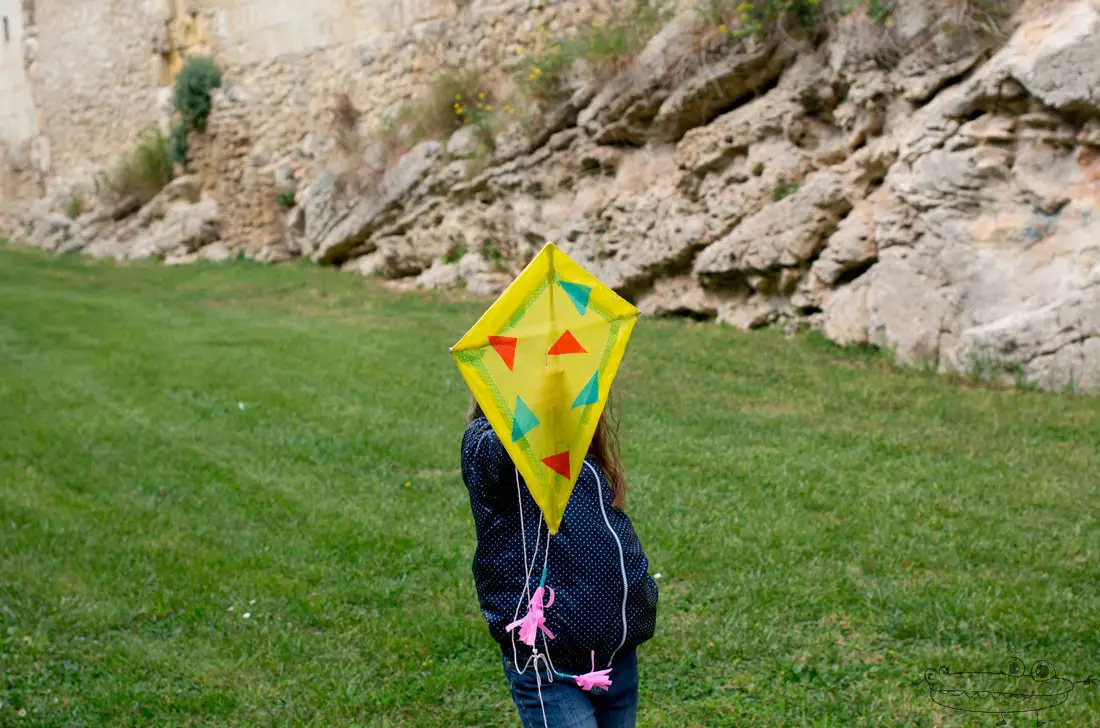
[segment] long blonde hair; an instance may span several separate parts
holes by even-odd
[[[612,495],[612,505],[618,509],[624,504],[626,495],[626,484],[620,458],[619,423],[615,403],[614,390],[609,396],[596,428],[588,453],[595,459],[601,470],[604,478],[610,484]],[[472,399],[467,418],[469,422],[485,416],[476,399]]]

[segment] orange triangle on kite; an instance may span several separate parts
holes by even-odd
[[[513,371],[515,357],[516,351],[517,339],[513,337],[493,336],[489,336],[489,343],[502,359],[509,371]]]
[[[542,459],[542,463],[563,477],[569,479],[570,477],[570,454],[568,450]]]
[[[583,354],[588,353],[570,331],[566,330],[548,352],[549,355]]]

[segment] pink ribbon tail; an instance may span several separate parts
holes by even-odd
[[[612,685],[612,680],[608,677],[612,670],[608,669],[597,671],[595,669],[594,651],[592,651],[592,671],[583,675],[579,675],[574,678],[579,687],[586,691],[590,691],[595,687],[606,689]]]
[[[528,613],[521,619],[507,625],[506,631],[510,632],[519,627],[519,640],[530,647],[534,647],[537,636],[540,629],[549,639],[555,639],[554,635],[545,625],[545,617],[544,610],[553,604],[554,598],[554,591],[548,587],[539,587],[534,593],[531,599]],[[549,602],[543,605],[543,595],[549,591]]]

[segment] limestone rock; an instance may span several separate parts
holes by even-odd
[[[720,307],[718,317],[718,321],[732,326],[745,332],[764,327],[776,321],[779,314],[776,300],[760,295],[754,295],[746,299],[732,301]]]
[[[80,228],[75,222],[64,215],[56,213],[50,213],[43,217],[34,228],[28,242],[32,245],[48,252],[59,252],[71,241],[77,238]]]
[[[156,256],[164,256],[178,251],[182,254],[192,253],[217,238],[220,219],[216,202],[208,199],[195,204],[176,202],[163,211],[163,217],[150,223],[132,242],[127,254],[128,258],[138,260]]]
[[[222,242],[214,242],[200,249],[197,254],[196,259],[214,262],[222,262],[228,260],[232,254],[230,250],[226,244]]]
[[[987,67],[987,73],[1012,76],[1032,95],[1050,107],[1065,111],[1100,110],[1100,10],[1091,0],[1076,0],[1060,12],[1049,14],[1019,29],[1011,42]]]
[[[461,279],[459,267],[456,263],[444,263],[440,262],[426,270],[417,277],[416,282],[417,287],[433,289],[448,289],[457,287]]]
[[[479,147],[478,131],[477,127],[468,125],[458,130],[450,137],[446,148],[447,154],[453,157],[463,159],[469,157],[477,152]]]
[[[812,265],[811,272],[820,281],[828,287],[836,286],[842,278],[849,279],[856,277],[877,260],[878,252],[876,240],[874,215],[877,209],[889,208],[889,196],[880,190],[872,199],[859,202],[848,216],[843,219],[829,239],[821,255]]]
[[[658,141],[674,141],[690,129],[703,126],[715,116],[716,112],[729,106],[732,102],[773,82],[795,57],[791,45],[747,44],[745,50],[713,64],[707,64],[694,76],[676,88],[661,105],[653,122],[653,136]]]
[[[696,12],[688,11],[679,14],[651,39],[641,53],[634,68],[622,73],[597,94],[577,118],[577,123],[591,132],[601,142],[633,140],[637,141],[645,135],[644,125],[657,111],[669,93],[668,85],[671,77],[684,64],[685,52],[690,53],[697,20]]]
[[[769,137],[780,137],[792,122],[805,114],[805,109],[788,93],[778,89],[772,91],[756,102],[742,106],[718,118],[706,126],[689,131],[677,146],[676,157],[679,166],[698,175],[719,169],[731,160],[746,153],[750,146]]]
[[[779,269],[801,266],[821,249],[825,240],[836,228],[842,216],[851,210],[852,204],[839,176],[832,172],[821,172],[809,179],[798,192],[766,208],[758,214],[745,220],[728,235],[704,250],[695,262],[694,271],[706,284],[713,286],[725,281],[741,279],[751,274],[777,274]]]
[[[702,287],[695,278],[689,275],[683,275],[673,278],[665,278],[656,281],[653,288],[639,298],[637,305],[642,314],[648,316],[687,316],[693,318],[709,319],[717,317],[722,301],[720,296]]]
[[[348,261],[341,266],[342,271],[354,273],[364,277],[372,277],[376,275],[378,271],[378,258],[381,253],[376,252],[352,259]]]
[[[494,297],[500,295],[512,281],[514,277],[507,273],[490,271],[478,274],[466,279],[466,289],[470,294],[487,297]]]
[[[1071,385],[1084,391],[1094,391],[1100,384],[1100,368],[1095,360],[1088,357],[1100,340],[1100,285],[1070,294],[1039,308],[1016,311],[1000,319],[962,331],[958,355],[961,362],[976,367],[990,367],[1003,372],[1022,368],[1027,379],[1050,389],[1059,389]]]
[[[418,245],[415,237],[405,236],[386,236],[376,240],[376,252],[370,257],[374,267],[374,273],[385,278],[399,278],[418,275],[432,264],[438,256]]]
[[[343,260],[352,249],[364,242],[386,214],[393,213],[431,171],[442,155],[442,146],[439,142],[429,141],[418,144],[384,175],[377,190],[363,198],[349,210],[335,201],[335,179],[327,179],[318,187],[310,190],[306,210],[306,237],[312,250],[311,258],[316,262],[333,262]]]

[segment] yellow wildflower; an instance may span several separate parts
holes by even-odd
[[[540,25],[537,32],[542,33],[545,31],[545,25]]]
[[[411,486],[411,482],[407,481],[403,484],[405,486],[403,487],[410,488]]]
[[[719,25],[719,32],[725,34],[728,30],[726,25],[722,24],[723,25]]]
[[[455,97],[456,101],[462,100],[461,99],[461,94],[456,94]]]
[[[488,112],[492,112],[493,109],[492,105],[487,105],[484,109]]]
[[[484,99],[485,97],[485,93],[483,92],[479,92],[478,97],[480,99]]]

